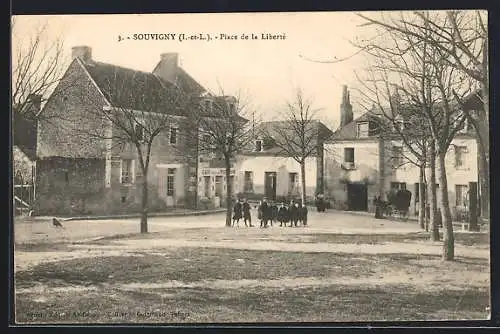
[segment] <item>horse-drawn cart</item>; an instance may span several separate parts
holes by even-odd
[[[398,216],[401,218],[406,218],[408,214],[409,209],[411,200],[411,192],[405,189],[401,189],[397,191],[393,191],[389,193],[387,201],[379,201],[380,208],[382,213],[382,215],[391,217]]]

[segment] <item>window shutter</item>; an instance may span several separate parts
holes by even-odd
[[[135,159],[132,159],[131,162],[131,166],[130,170],[131,176],[130,174],[131,183],[135,183],[135,167],[136,169]]]
[[[120,164],[119,175],[120,183],[123,183],[123,160],[120,160],[119,163]]]

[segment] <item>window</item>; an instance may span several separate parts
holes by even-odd
[[[369,131],[368,136],[374,136],[378,134],[379,134],[379,127],[378,123],[374,121],[370,121],[369,124]]]
[[[255,143],[255,151],[257,152],[261,152],[262,150],[262,140],[256,140]]]
[[[144,140],[144,127],[140,124],[136,124],[135,127],[135,134],[138,141],[141,142]]]
[[[405,125],[404,121],[400,120],[396,121],[396,124],[397,128],[400,132],[404,131],[405,127]]]
[[[175,168],[168,168],[167,171],[167,196],[174,196],[175,191]]]
[[[466,206],[468,201],[468,186],[466,185],[457,185],[455,186],[456,200],[456,206]]]
[[[399,115],[395,117],[393,125],[395,131],[403,131],[405,127],[405,123],[403,117],[400,115]]]
[[[460,125],[457,124],[458,133],[467,133],[468,129],[468,120],[469,119],[465,118],[464,122]]]
[[[289,173],[289,192],[294,192],[298,190],[298,173],[292,172],[294,173]]]
[[[401,146],[393,146],[392,149],[392,155],[393,168],[398,168],[402,166],[404,162],[403,149],[403,147]]]
[[[177,136],[178,128],[176,127],[171,127],[170,130],[170,144],[174,144],[173,145],[177,144]]]
[[[132,177],[131,173],[132,169],[132,159],[123,159],[121,163],[121,183],[126,184],[128,184],[132,182]]]
[[[142,170],[139,163],[137,163],[135,169],[135,182],[142,182],[143,178]]]
[[[212,139],[211,141],[211,136],[208,134],[203,134],[202,137],[202,145],[205,147],[210,147],[211,145]]]
[[[231,103],[230,105],[229,103],[229,109],[231,114],[234,113],[235,113],[235,105]]]
[[[458,168],[463,168],[465,165],[465,155],[467,152],[467,147],[465,146],[455,146],[455,167]]]
[[[211,112],[212,110],[212,101],[208,100],[205,100],[204,104],[204,108],[205,112]]]
[[[222,195],[222,176],[216,176],[215,179],[215,196],[221,197]]]
[[[234,195],[235,191],[235,177],[234,175],[230,175],[229,180],[229,184],[231,187],[231,191]]]
[[[245,171],[244,174],[244,192],[253,192],[253,172],[251,171]]]
[[[69,183],[69,175],[68,171],[65,171],[64,174],[65,182],[68,183]]]
[[[210,180],[211,179],[210,176],[204,176],[204,196],[207,198],[211,197],[210,196],[210,191],[211,187]]]
[[[344,162],[349,163],[354,163],[354,148],[344,148]]]
[[[398,190],[406,190],[406,183],[402,182],[391,182],[391,189]]]
[[[360,138],[367,138],[369,135],[369,123],[367,122],[361,122],[357,124],[357,137]]]

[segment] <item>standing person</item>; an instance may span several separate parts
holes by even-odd
[[[293,225],[297,226],[297,208],[296,203],[292,200],[290,203],[289,211],[290,227],[293,227]]]
[[[381,198],[380,200],[380,195],[376,195],[373,200],[375,207],[375,218],[377,219],[381,219],[383,218],[381,204],[382,206]]]
[[[301,202],[299,202],[295,205],[297,205],[297,221],[298,225],[301,225],[303,222],[303,218],[302,214],[303,214],[302,210],[302,206]]]
[[[280,221],[280,228],[283,224],[284,218],[284,207],[283,203],[280,203],[278,210],[277,219],[279,223]]]
[[[271,225],[272,227],[273,223],[276,223],[278,219],[278,207],[276,203],[274,201],[271,206]]]
[[[258,212],[258,217],[257,217],[260,222],[261,220],[261,228],[262,226],[262,205],[263,201],[259,201],[258,208],[257,206]]]
[[[234,209],[233,222],[233,228],[235,224],[236,223],[239,228],[239,221],[242,217],[242,205],[240,201],[241,200],[237,200],[234,206],[233,211]]]
[[[294,206],[295,206],[295,213],[294,226],[297,227],[299,222],[300,216],[300,203],[296,202]]]
[[[267,225],[269,206],[266,198],[264,198],[260,206],[261,216],[260,227],[267,227]]]
[[[290,219],[290,215],[289,208],[285,202],[284,205],[284,209],[283,216],[284,214],[283,221],[283,226],[286,227],[286,225],[289,221]]]
[[[272,218],[272,204],[266,200],[265,202],[266,204],[263,211],[264,221],[264,227],[268,228],[268,223],[272,226],[273,223]]]
[[[252,223],[251,222],[251,211],[250,213],[251,208],[249,203],[248,203],[247,199],[245,199],[243,205],[243,214],[245,226],[247,226],[247,219],[249,223],[249,227],[253,227]]]
[[[301,214],[300,214],[303,226],[307,226],[308,214],[308,210],[306,205],[302,205],[301,209],[300,207]]]

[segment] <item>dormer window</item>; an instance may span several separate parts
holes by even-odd
[[[394,121],[394,130],[401,132],[402,131],[405,129],[405,124],[404,120],[401,116],[397,116]]]
[[[212,110],[212,101],[210,100],[205,100],[204,103],[204,108],[206,112],[211,112]]]
[[[262,140],[256,140],[255,143],[255,152],[262,152],[263,145],[262,144]]]
[[[464,133],[462,134],[468,133],[471,129],[472,131],[473,127],[471,123],[470,123],[468,118],[465,118],[463,123],[458,131],[460,133]]]
[[[398,121],[397,124],[397,126],[399,130],[399,131],[403,131],[405,129],[405,125],[404,121],[400,120],[402,121]]]
[[[357,124],[357,137],[360,138],[367,138],[369,135],[369,122],[360,122],[358,123]]]
[[[143,142],[144,140],[144,127],[140,124],[136,124],[134,130],[136,138],[138,142]]]

